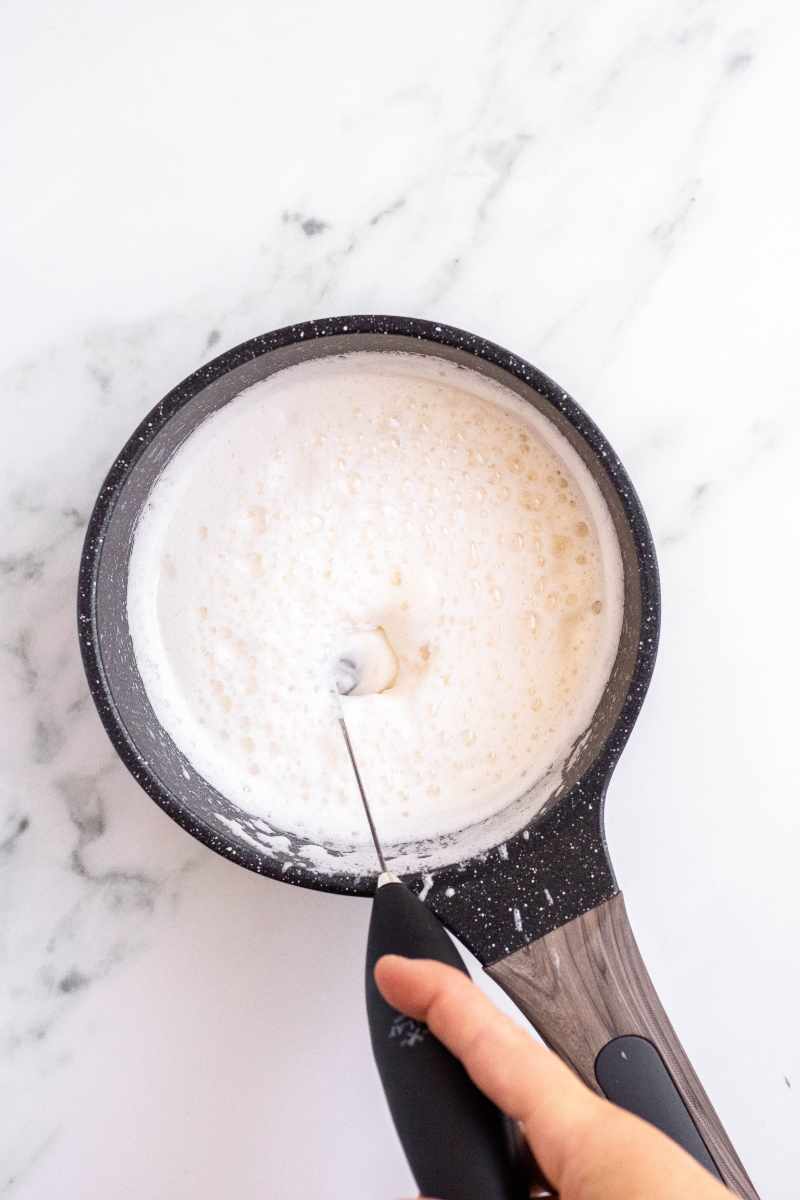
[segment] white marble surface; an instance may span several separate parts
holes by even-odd
[[[356,311],[406,312],[458,323],[510,346],[556,377],[593,414],[627,462],[652,521],[663,571],[665,634],[648,703],[610,790],[609,841],[642,947],[673,1020],[765,1200],[795,1198],[800,1177],[799,1104],[797,629],[800,419],[797,371],[800,175],[794,142],[800,10],[793,0],[562,0],[324,5],[307,0],[141,0],[116,3],[7,0],[0,14],[3,254],[0,756],[2,763],[2,978],[0,1195],[20,1198],[392,1197],[412,1188],[382,1105],[362,1018],[361,971],[367,905],[297,890],[251,876],[194,844],[143,795],[115,759],[88,698],[74,637],[74,582],[84,524],[101,477],[132,426],[164,392],[206,358],[251,335],[300,318]]]

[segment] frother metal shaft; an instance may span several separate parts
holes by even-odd
[[[344,717],[340,715],[338,719],[343,735],[352,767],[354,772],[370,831],[382,873],[387,874],[387,866],[366,795]]]

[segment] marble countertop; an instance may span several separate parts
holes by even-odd
[[[369,311],[415,314],[460,325],[507,345],[558,379],[598,421],[628,466],[653,524],[664,582],[664,638],[650,696],[610,789],[608,840],[642,949],[672,1020],[765,1200],[797,1196],[800,1106],[797,697],[799,564],[797,282],[800,265],[800,173],[793,144],[800,9],[790,0],[565,0],[323,5],[309,1],[8,3],[2,12],[3,256],[0,754],[2,935],[0,1197],[44,1198],[389,1197],[413,1192],[381,1098],[361,1012],[366,903],[303,891],[252,876],[198,846],[149,801],[116,760],[87,695],[73,626],[76,570],[87,513],[110,461],[142,414],[201,361],[254,334],[306,317]]]

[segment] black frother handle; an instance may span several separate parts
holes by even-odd
[[[392,953],[440,961],[468,974],[465,964],[439,921],[409,889],[399,882],[388,882],[377,888],[369,931],[366,971],[366,1002],[374,1056],[396,1129],[421,1195],[439,1200],[515,1200],[529,1195],[522,1166],[513,1153],[513,1141],[506,1118],[474,1085],[457,1059],[421,1024],[399,1013],[384,1001],[374,981],[374,966],[382,955]]]

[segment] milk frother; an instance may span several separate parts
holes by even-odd
[[[390,953],[435,960],[469,974],[466,965],[438,919],[387,866],[344,716],[338,719],[380,867],[369,928],[365,975],[366,1007],[374,1056],[394,1124],[421,1195],[456,1200],[520,1200],[531,1195],[531,1175],[517,1145],[513,1127],[491,1101],[473,1084],[462,1065],[423,1025],[392,1008],[379,993],[373,972],[380,957]],[[354,691],[358,680],[348,661],[337,670],[337,686],[344,695]],[[533,1194],[543,1197],[553,1195],[543,1182]]]
[[[381,996],[374,979],[374,966],[386,952],[438,961],[468,974],[466,965],[438,919],[394,874],[384,872],[378,879],[369,930],[365,977],[367,1011],[372,1048],[394,1124],[421,1195],[452,1200],[522,1200],[530,1195],[530,1178],[514,1138],[514,1127],[472,1082],[461,1064],[423,1025],[394,1010]],[[546,1186],[536,1186],[535,1196],[553,1195]]]
[[[605,842],[603,812],[607,787],[644,699],[656,656],[660,608],[657,564],[646,518],[625,469],[602,433],[563,389],[523,359],[482,338],[442,324],[400,317],[350,316],[295,325],[254,338],[200,368],[159,402],[132,436],[112,466],[92,513],[81,560],[78,609],[81,650],[93,699],[116,750],[147,793],[183,827],[215,851],[252,870],[288,882],[332,892],[374,896],[377,873],[364,867],[364,844],[345,846],[330,839],[325,865],[295,829],[266,830],[217,791],[195,769],[159,723],[148,700],[135,661],[126,612],[129,555],[137,520],[165,463],[199,423],[250,386],[293,364],[363,351],[409,352],[449,361],[502,383],[551,422],[581,457],[601,492],[617,537],[624,573],[622,630],[616,660],[601,700],[545,801],[528,791],[490,818],[451,835],[383,846],[386,858],[411,892],[425,892],[425,906],[467,946],[539,1031],[544,1039],[591,1087],[658,1125],[744,1200],[758,1200],[756,1192],[663,1009],[636,946]]]

